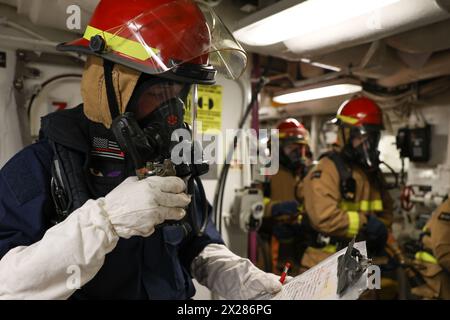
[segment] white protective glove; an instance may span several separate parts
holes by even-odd
[[[182,179],[175,177],[162,177],[154,176],[141,181],[137,181],[137,177],[131,177],[126,180],[115,189],[102,200],[98,200],[99,204],[104,210],[108,217],[116,232],[120,237],[127,238],[134,236],[138,236],[149,237],[155,230],[155,226],[167,220],[180,220],[185,216],[186,212],[184,208],[190,203],[190,196],[184,193],[186,186]]]
[[[274,294],[278,292],[282,289],[282,285],[279,280],[280,277],[274,274],[264,272],[252,264],[250,260],[238,256],[231,252],[228,248],[223,245],[215,244],[209,244],[193,261],[191,267],[192,274],[199,283],[207,287],[213,292],[227,299],[238,300],[248,300],[255,299],[269,293]]]
[[[184,207],[190,203],[190,197],[183,193],[185,189],[185,182],[177,177],[151,177],[138,182],[136,177],[130,177],[103,198],[88,201],[80,208],[76,210],[63,222],[47,230],[41,240],[29,246],[22,246],[11,249],[0,261],[0,299],[67,299],[79,288],[92,279],[102,267],[106,255],[114,249],[120,237],[128,238],[132,236],[148,236],[154,232],[155,225],[162,223],[166,219],[181,219],[185,214]]]

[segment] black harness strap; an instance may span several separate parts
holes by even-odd
[[[351,167],[347,165],[340,153],[336,152],[330,152],[322,155],[318,158],[321,159],[327,157],[334,163],[339,174],[341,197],[347,201],[354,201],[356,192],[356,182],[353,177]],[[302,222],[303,231],[308,236],[307,246],[318,248],[324,248],[327,244],[336,245],[337,250],[344,248],[348,243],[348,239],[341,238],[339,237],[327,236],[319,232],[312,227],[310,220],[307,214],[303,217]]]
[[[104,59],[103,58],[104,73],[106,90],[107,94],[108,103],[111,116],[113,120],[120,115],[120,111],[115,92],[113,81],[113,73],[114,63],[108,60]]]
[[[72,198],[71,193],[67,191],[67,188],[63,187],[66,185],[63,176],[64,172],[61,167],[61,162],[57,148],[56,144],[52,141],[51,143],[54,153],[54,157],[53,162],[51,168],[51,193],[54,203],[56,211],[56,216],[51,216],[51,223],[56,224],[64,220],[70,213],[70,208],[72,205]]]
[[[51,173],[52,177],[51,182],[51,191],[57,213],[52,222],[54,224],[61,222],[72,212],[80,207],[89,199],[89,195],[86,184],[83,181],[83,155],[67,148],[52,141],[50,141],[54,151],[54,157],[51,169]]]
[[[336,152],[333,152],[326,155],[330,160],[332,160],[336,167],[339,174],[340,182],[340,187],[341,195],[345,200],[350,201],[354,201],[356,194],[356,182],[352,175],[352,169],[345,162],[341,154]]]

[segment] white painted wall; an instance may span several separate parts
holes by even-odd
[[[81,78],[65,78],[65,79],[54,82],[43,89],[39,94],[33,103],[30,116],[30,121],[31,133],[33,137],[37,137],[40,127],[40,119],[45,115],[56,110],[52,105],[52,102],[66,102],[69,109],[82,103],[82,100],[80,86]],[[41,85],[45,81],[55,76],[66,74],[82,74],[83,68],[69,67],[58,65],[53,65],[38,63],[30,63],[27,66],[39,69],[41,72],[41,76],[37,79],[31,79],[26,81],[26,91],[30,94],[35,91],[37,87]]]
[[[0,68],[0,168],[17,152],[24,147],[19,126],[19,122],[17,114],[17,107],[13,92],[13,85],[16,63],[16,49],[34,49],[38,52],[47,51],[51,52],[56,51],[54,45],[50,46],[51,41],[60,42],[75,38],[73,34],[48,28],[35,26],[30,20],[23,16],[18,15],[15,8],[0,3],[0,18],[16,23],[32,32],[36,33],[50,40],[50,42],[44,41],[42,45],[36,44],[31,45],[27,42],[20,39],[33,39],[30,35],[22,31],[0,24],[0,37],[12,37],[10,41],[0,41],[0,51],[7,53],[7,68]],[[25,94],[29,93],[30,87],[46,80],[43,78],[57,72],[67,72],[68,70],[64,71],[64,67],[59,67],[60,71],[55,71],[55,67],[49,66],[41,68],[43,72],[42,77],[38,79],[25,82]],[[72,89],[64,88],[62,92],[67,96],[74,90],[79,93],[79,88]],[[44,95],[40,98],[45,99]],[[39,114],[35,117],[39,118]]]
[[[408,174],[407,184],[430,186],[432,187],[432,193],[443,196],[450,191],[450,111],[450,93],[445,93],[430,99],[420,102],[417,110],[432,127],[431,150],[431,159],[426,163],[414,163],[406,161],[406,167]],[[397,172],[400,171],[401,163],[398,150],[395,145],[395,136],[391,134],[386,134],[382,139],[380,143],[381,159],[385,161],[394,168]],[[413,114],[409,120],[410,125],[415,124],[417,117]],[[400,126],[405,126],[409,124],[405,122]],[[398,123],[395,128],[400,127]]]
[[[411,163],[409,170],[408,184],[422,184],[432,186],[432,194],[444,196],[450,192],[450,124],[450,93],[446,93],[426,102],[425,106],[422,109],[422,113],[428,123],[432,125],[431,159],[427,164],[421,164]]]

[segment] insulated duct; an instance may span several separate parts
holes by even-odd
[[[342,22],[337,25],[331,26],[303,36],[290,39],[284,42],[287,48],[294,53],[304,56],[312,56],[318,53],[322,54],[357,45],[377,40],[403,32],[417,28],[450,18],[449,7],[450,9],[450,0],[400,0],[392,4],[369,14]]]
[[[289,60],[298,60],[302,58],[311,58],[344,49],[368,43],[445,20],[450,19],[450,0],[383,0],[386,4],[377,9],[369,9],[365,11],[360,8],[352,12],[351,8],[339,7],[337,1],[317,0],[300,1],[296,0],[281,0],[275,4],[244,18],[238,22],[234,34],[251,51],[284,57]],[[357,3],[361,8],[365,5],[375,7],[371,0],[361,0]],[[286,14],[292,7],[297,7],[292,14]],[[342,0],[344,4],[351,5],[352,0]],[[266,37],[260,37],[262,33]]]

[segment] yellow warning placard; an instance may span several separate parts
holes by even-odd
[[[223,87],[219,85],[198,85],[198,104],[197,121],[202,123],[200,132],[205,133],[216,133],[221,130],[222,100]],[[184,118],[186,123],[191,123],[191,116],[192,96],[189,94],[186,107],[186,112]]]

